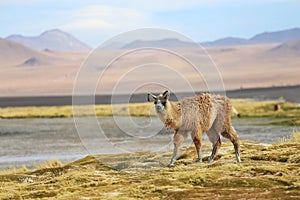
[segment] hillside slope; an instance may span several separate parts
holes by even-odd
[[[41,50],[48,49],[58,51],[83,51],[90,50],[90,47],[77,39],[73,36],[72,35],[62,31],[58,29],[54,29],[52,30],[46,31],[41,34],[38,36],[32,37],[28,37],[20,35],[12,35],[7,37],[8,40],[10,40],[18,42],[30,48],[37,50]]]
[[[33,58],[41,60],[46,58],[47,57],[40,52],[38,52],[25,46],[16,42],[5,39],[1,39],[0,37],[0,60],[2,65],[5,64],[20,64],[24,62],[28,59]]]

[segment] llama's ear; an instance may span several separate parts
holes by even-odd
[[[170,94],[169,90],[167,90],[163,93],[163,97],[166,99],[169,99],[170,95]]]
[[[147,101],[150,102],[151,100],[150,101],[150,96],[155,100],[158,98],[154,95],[150,93],[148,93],[147,96]]]

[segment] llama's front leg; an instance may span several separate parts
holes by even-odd
[[[215,156],[218,152],[218,151],[221,146],[221,140],[220,135],[217,128],[216,127],[215,123],[214,125],[208,132],[207,130],[207,135],[209,139],[213,146],[213,149],[210,157],[208,161],[208,163],[212,162]]]
[[[177,159],[178,152],[179,148],[184,141],[186,137],[186,133],[181,133],[177,131],[175,131],[173,139],[174,147],[173,151],[173,155],[169,164],[168,163],[168,167],[169,167],[173,166],[175,162]]]
[[[191,134],[197,153],[198,159],[196,162],[202,162],[202,131],[201,127],[198,127],[197,131],[196,131]]]

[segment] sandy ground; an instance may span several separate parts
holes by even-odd
[[[299,85],[300,62],[299,52],[294,51],[284,52],[273,51],[278,44],[263,44],[261,45],[254,45],[227,47],[215,47],[207,49],[207,53],[201,49],[174,49],[174,52],[167,52],[159,50],[142,50],[130,52],[120,56],[123,51],[119,50],[104,50],[91,52],[69,52],[65,53],[49,51],[32,52],[27,49],[17,49],[17,51],[11,51],[0,57],[0,97],[17,96],[40,96],[71,95],[75,86],[81,88],[80,93],[87,93],[109,94],[113,92],[118,93],[160,91],[166,87],[176,92],[185,91],[190,91],[190,87],[196,91],[213,90],[220,90],[224,86],[226,90],[245,88],[255,88],[294,85]],[[200,71],[195,70],[196,65]],[[27,64],[28,59],[33,59]]]

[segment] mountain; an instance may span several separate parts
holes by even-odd
[[[266,32],[258,34],[248,39],[241,38],[229,37],[224,38],[213,41],[207,42],[200,43],[204,46],[230,46],[243,45],[252,44],[273,43],[281,43],[286,42],[290,40],[293,40],[300,39],[300,28],[292,28],[294,29],[289,29],[285,30],[270,32]]]
[[[272,32],[266,32],[259,34],[258,34],[253,37],[249,39],[250,43],[279,43],[286,42],[290,40],[300,39],[300,28],[295,28],[291,29]]]
[[[170,48],[174,48],[193,47],[197,47],[197,45],[196,43],[188,42],[173,38],[166,38],[168,39],[155,40],[151,41],[137,40],[127,44],[122,47],[124,49],[129,49],[147,47],[166,48],[166,47]]]
[[[237,45],[241,45],[248,44],[248,40],[243,38],[230,37],[226,37],[226,38],[219,39],[211,42],[205,42],[201,43],[201,45],[206,46],[226,46]]]
[[[23,45],[16,42],[5,39],[1,39],[0,37],[0,58],[1,64],[7,64],[5,63],[14,64],[20,64],[20,63],[25,61],[29,58],[35,58],[40,60],[44,58],[45,56],[39,52],[36,51],[24,46]]]
[[[7,37],[6,39],[18,42],[30,48],[37,50],[41,50],[48,49],[56,51],[83,51],[91,49],[89,46],[83,43],[77,39],[73,36],[58,29],[54,29],[52,30],[46,31],[41,34],[38,36],[32,37],[28,37],[20,35],[12,35]]]
[[[283,43],[277,46],[273,47],[270,51],[274,53],[278,53],[282,55],[284,54],[293,55],[300,55],[300,39],[296,39],[298,40],[293,40],[286,42]]]

